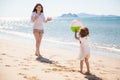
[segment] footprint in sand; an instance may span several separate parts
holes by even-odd
[[[11,65],[4,65],[7,67],[11,67]]]
[[[28,76],[28,75],[23,73],[19,73],[19,75],[24,76],[22,77],[28,80],[41,80],[39,79],[35,76]]]
[[[41,80],[39,79],[35,76],[31,76],[33,77],[27,77],[27,80]]]
[[[50,69],[50,68],[46,69],[43,69],[43,71],[47,73],[55,71],[64,71],[62,69],[54,68]]]
[[[29,70],[29,68],[20,68],[23,70]]]
[[[98,62],[104,62],[102,60],[98,60]]]
[[[0,63],[2,63],[2,58],[0,58]]]
[[[65,80],[71,80],[70,78],[70,76],[67,75],[63,75],[65,77]],[[79,80],[79,78],[76,76],[74,77],[74,80]],[[72,80],[73,80],[73,79]]]
[[[20,73],[18,74],[24,76],[27,75],[23,73]]]
[[[4,53],[0,54],[3,55],[7,55]]]
[[[3,59],[1,58],[0,58],[1,61]]]
[[[65,68],[55,67],[51,69],[47,68],[49,69],[45,69],[42,71],[48,72],[59,71],[72,72],[79,72],[79,71],[71,69],[72,68],[68,69],[70,68]]]
[[[120,67],[115,67],[115,69],[118,69],[116,70],[120,69]]]
[[[22,65],[28,67],[30,65]]]

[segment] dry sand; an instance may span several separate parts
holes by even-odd
[[[0,80],[120,80],[120,59],[116,59],[110,58],[103,56],[99,56],[91,54],[90,61],[90,65],[91,75],[87,75],[79,73],[79,60],[76,59],[77,53],[79,53],[79,51],[72,51],[63,49],[55,48],[56,47],[41,46],[42,50],[41,53],[43,56],[43,58],[39,58],[34,55],[35,46],[36,45],[23,42],[18,42],[9,40],[1,39],[0,40]],[[86,71],[86,67],[84,64],[84,74]]]

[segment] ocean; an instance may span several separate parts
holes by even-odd
[[[81,21],[83,24],[83,25],[88,27],[90,31],[90,36],[89,34],[90,41],[91,53],[94,53],[98,55],[102,55],[111,57],[118,58],[120,59],[120,17],[105,17],[105,16],[103,17],[66,17],[60,17],[52,18],[54,19],[46,24],[45,25],[44,35],[43,38],[42,43],[43,45],[47,45],[60,48],[71,50],[79,50],[79,42],[74,38],[74,34],[70,29],[70,25],[71,21],[76,19]],[[0,36],[1,40],[3,38],[10,39],[14,39],[22,41],[31,42],[35,42],[32,30],[32,23],[30,22],[30,18],[2,18],[4,17],[0,18]]]

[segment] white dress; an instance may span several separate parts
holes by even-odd
[[[79,39],[81,43],[80,44],[80,49],[79,58],[80,60],[84,60],[85,58],[89,58],[90,56],[90,49],[88,39],[88,37],[84,37]]]

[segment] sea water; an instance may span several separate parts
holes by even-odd
[[[79,43],[74,37],[74,32],[71,31],[71,27],[70,25],[71,21],[76,19],[81,21],[83,25],[88,27],[89,28],[90,36],[89,34],[90,42],[90,46],[93,52],[94,53],[100,55],[110,56],[118,58],[120,58],[120,17],[76,17],[78,18],[72,17],[57,17],[52,20],[52,21],[47,23],[44,28],[44,32],[43,41],[42,39],[43,44],[46,44],[50,46],[67,49],[72,50],[79,50]],[[23,41],[34,42],[34,38],[32,28],[33,30],[31,21],[30,23],[30,18],[0,18],[0,38],[15,39]]]

